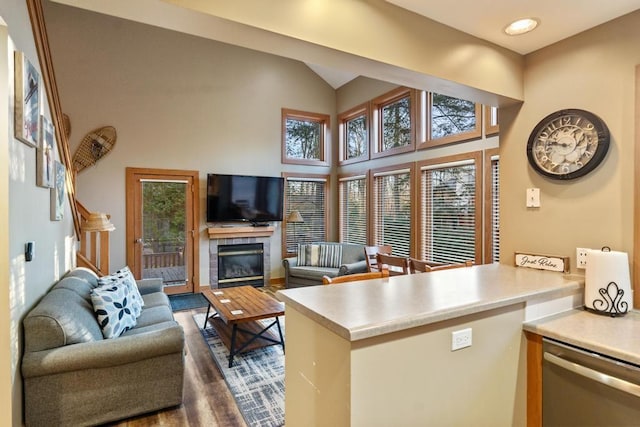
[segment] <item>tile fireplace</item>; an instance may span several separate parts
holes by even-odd
[[[209,260],[210,288],[215,289],[236,286],[251,285],[255,287],[261,287],[270,283],[270,238],[273,231],[273,227],[256,229],[252,227],[218,228],[209,228]]]

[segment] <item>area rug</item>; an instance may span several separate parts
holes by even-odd
[[[208,307],[208,302],[201,293],[193,293],[192,294],[188,294],[170,295],[169,298],[172,309],[173,312],[177,311],[188,310],[197,308]]]
[[[209,347],[214,360],[222,374],[248,426],[273,427],[284,425],[284,398],[285,394],[284,371],[284,355],[281,346],[275,345],[255,350],[235,356],[232,369],[228,367],[228,358],[229,352],[218,336],[214,328],[208,325],[206,329],[202,329],[205,317],[205,313],[193,314],[193,319],[196,323]],[[280,323],[284,335],[284,317],[280,317]],[[261,321],[266,325],[274,319],[265,319]]]

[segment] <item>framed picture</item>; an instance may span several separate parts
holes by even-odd
[[[35,147],[38,143],[40,103],[40,76],[38,72],[31,62],[25,56],[23,52],[15,51],[14,57],[15,65],[15,137],[28,145]]]
[[[54,162],[55,157],[54,148],[55,144],[54,127],[50,120],[48,120],[44,115],[40,115],[40,141],[36,151],[36,184],[39,186],[49,188],[54,188],[55,182],[55,166]]]
[[[65,193],[65,169],[62,163],[55,161],[54,173],[55,187],[51,189],[51,220],[55,221],[63,220]]]

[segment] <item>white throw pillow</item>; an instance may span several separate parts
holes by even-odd
[[[129,289],[129,293],[131,300],[131,307],[133,308],[136,318],[141,314],[142,308],[144,305],[144,301],[138,289],[135,279],[127,265],[121,269],[110,275],[101,277],[97,280],[99,285],[106,285],[124,283]]]
[[[104,337],[106,339],[118,337],[125,331],[135,327],[136,323],[136,317],[131,306],[131,301],[129,291],[129,287],[123,283],[111,284],[98,287],[92,290],[91,295],[92,304]]]

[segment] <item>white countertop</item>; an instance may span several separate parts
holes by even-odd
[[[555,298],[574,293],[583,287],[583,281],[565,276],[561,273],[495,264],[440,271],[333,285],[324,285],[282,290],[276,294],[288,306],[294,308],[347,340],[355,341],[523,302]]]
[[[531,332],[589,350],[603,354],[629,362],[640,365],[640,311],[630,311],[623,316],[613,317],[597,314],[581,309],[576,309],[534,321],[525,323],[524,329]]]

